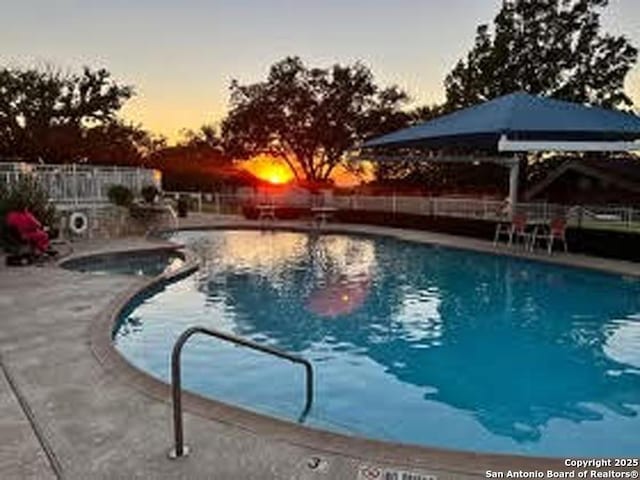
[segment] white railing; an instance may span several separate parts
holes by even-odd
[[[161,188],[161,173],[155,170],[133,167],[97,166],[73,164],[49,165],[18,163],[0,163],[0,182],[9,185],[24,177],[35,178],[45,190],[53,202],[62,204],[99,203],[108,202],[108,189],[114,185],[124,185],[138,195],[143,186],[152,185]]]
[[[454,197],[430,197],[393,195],[387,196],[336,195],[320,200],[325,204],[344,210],[369,211],[473,219],[491,221],[504,220],[508,212],[504,201],[488,198]],[[587,206],[565,205],[542,202],[518,203],[515,208],[515,212],[525,214],[528,218],[541,222],[549,221],[558,217],[566,217],[571,225],[580,227],[622,230],[640,230],[640,208],[620,206]],[[240,213],[242,205],[265,203],[269,203],[279,206],[308,207],[318,201],[318,196],[309,195],[294,197],[281,194],[276,195],[250,194],[237,195],[231,194],[181,192],[194,199],[193,204],[200,211],[215,213]],[[180,192],[167,192],[176,199]]]
[[[493,198],[404,196],[400,195],[376,196],[323,194],[314,196],[302,189],[294,189],[285,193],[257,193],[250,190],[231,194],[192,192],[166,192],[165,196],[176,199],[182,195],[191,199],[192,209],[216,213],[240,213],[242,206],[247,204],[270,203],[280,206],[305,207],[319,204],[330,205],[342,210],[355,210],[475,219],[493,221],[504,218],[506,213],[505,202]],[[47,165],[0,162],[0,183],[11,184],[26,176],[36,178],[45,189],[53,202],[60,206],[95,205],[108,203],[108,190],[113,185],[123,185],[138,194],[143,186],[152,185],[161,190],[161,173],[156,170],[133,167],[98,166],[73,164],[59,165]],[[640,209],[628,206],[571,206],[538,202],[540,203],[517,203],[515,210],[539,221],[547,221],[559,216],[567,217],[572,225],[590,228],[640,230]]]

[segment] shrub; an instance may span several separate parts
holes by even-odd
[[[147,227],[155,223],[161,218],[163,214],[162,210],[158,210],[158,209],[148,205],[132,203],[129,208],[129,213],[131,218],[135,220],[144,226]]]
[[[0,217],[3,221],[8,212],[15,210],[22,210],[26,208],[44,225],[53,226],[57,219],[56,213],[54,205],[49,202],[49,198],[47,193],[35,178],[25,176],[9,186],[3,185],[0,186]]]
[[[134,196],[132,191],[127,187],[123,185],[112,185],[108,190],[108,197],[110,201],[114,204],[118,206],[128,207],[132,204]]]
[[[146,203],[154,203],[158,196],[160,192],[159,191],[154,185],[147,185],[141,189],[141,194]]]
[[[10,211],[27,209],[44,225],[55,228],[58,217],[54,205],[49,202],[49,198],[47,193],[34,177],[23,176],[16,182],[8,186],[4,184],[0,184],[0,242],[3,246],[7,244],[5,218]]]

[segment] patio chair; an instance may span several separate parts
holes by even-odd
[[[528,225],[527,220],[527,216],[524,214],[515,214],[510,223],[501,222],[497,224],[494,239],[494,246],[497,245],[501,236],[506,236],[508,239],[507,245],[511,246],[521,240],[525,249],[527,250],[531,248],[531,243],[533,239],[533,233],[527,230]]]
[[[546,247],[549,255],[552,253],[554,242],[557,240],[563,243],[565,253],[568,252],[568,246],[566,238],[567,220],[563,217],[559,217],[552,219],[548,225],[544,227],[540,234],[537,230],[532,241],[532,247],[538,240],[546,241]]]
[[[256,207],[258,214],[258,220],[263,224],[264,224],[270,221],[273,222],[276,220],[276,205],[272,202],[264,202],[256,205]]]

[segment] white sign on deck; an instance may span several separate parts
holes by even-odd
[[[364,464],[359,466],[357,480],[438,480],[436,475],[414,472],[391,468],[386,468]]]

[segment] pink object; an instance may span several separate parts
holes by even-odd
[[[38,253],[45,253],[49,248],[49,235],[43,230],[42,225],[33,214],[26,209],[22,211],[12,211],[8,213],[5,220],[7,225],[15,229],[18,233],[23,241],[35,248]]]
[[[350,313],[354,311],[362,305],[368,293],[370,283],[368,279],[362,280],[339,282],[317,288],[309,295],[305,304],[307,310],[317,315],[325,317],[336,317]]]

